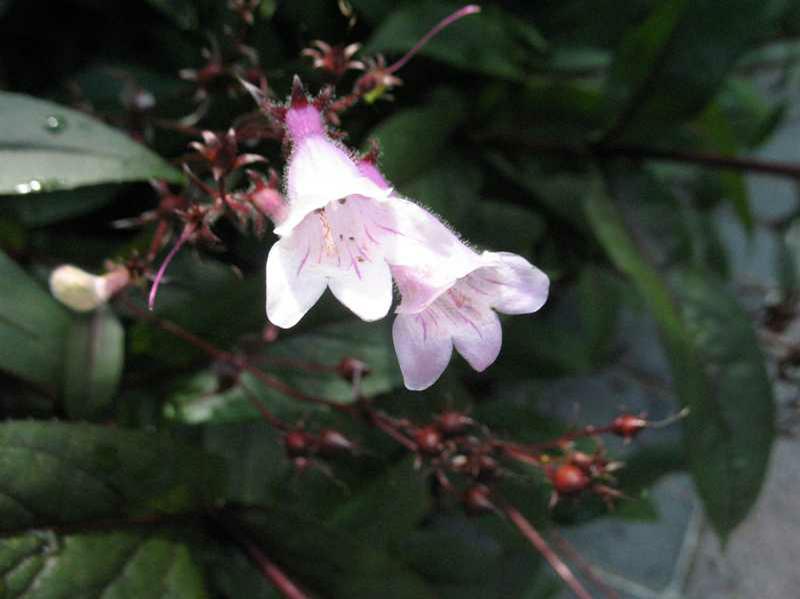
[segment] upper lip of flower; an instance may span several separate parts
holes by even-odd
[[[383,189],[361,173],[346,151],[323,134],[314,134],[303,138],[297,142],[289,162],[286,173],[288,208],[286,219],[275,229],[275,233],[280,236],[288,235],[307,215],[314,211],[325,207],[332,202],[352,196],[368,197],[378,201],[387,201],[392,192],[391,188]]]

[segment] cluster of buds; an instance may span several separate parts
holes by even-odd
[[[300,428],[295,428],[285,432],[283,438],[284,449],[288,458],[292,461],[293,466],[299,471],[303,471],[310,467],[314,467],[327,471],[320,460],[331,459],[346,455],[354,455],[359,451],[356,444],[339,431],[329,428],[323,429],[316,433],[312,433]]]
[[[562,436],[539,446],[527,446],[499,439],[465,413],[455,410],[448,410],[439,414],[428,424],[416,425],[404,420],[395,420],[379,413],[370,413],[371,420],[385,430],[389,428],[395,437],[416,454],[418,467],[426,466],[437,489],[458,496],[462,506],[469,515],[476,515],[496,511],[495,483],[510,475],[513,463],[520,463],[537,468],[552,485],[551,508],[564,498],[576,499],[588,494],[601,498],[611,510],[615,501],[625,496],[615,487],[614,473],[624,466],[621,462],[609,459],[600,438],[600,434],[613,434],[629,441],[648,427],[662,425],[648,421],[644,416],[623,414],[604,427],[588,427]],[[577,436],[593,439],[595,449],[589,452],[575,448],[574,440]]]
[[[338,80],[349,70],[363,71],[362,75],[357,78],[350,94],[341,98],[331,106],[332,119],[335,123],[337,114],[347,109],[363,98],[368,103],[372,103],[381,98],[391,98],[388,92],[402,84],[402,80],[395,74],[438,33],[462,17],[480,12],[480,7],[476,5],[467,5],[440,21],[413,46],[407,53],[389,66],[384,56],[380,54],[362,59],[353,59],[360,49],[360,44],[337,45],[318,40],[314,40],[309,47],[302,50],[301,55],[311,57],[313,67],[327,73]]]

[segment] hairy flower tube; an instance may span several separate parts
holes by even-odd
[[[449,363],[454,347],[476,371],[482,371],[492,364],[499,354],[502,342],[502,328],[496,312],[508,314],[527,314],[539,310],[547,300],[550,280],[543,272],[518,255],[505,252],[484,252],[474,255],[473,268],[446,288],[431,286],[425,274],[411,268],[395,266],[391,270],[402,297],[393,326],[393,341],[406,387],[413,390],[422,390],[432,385],[441,375]]]
[[[282,328],[293,327],[316,302],[327,287],[347,307],[363,320],[372,321],[384,317],[391,307],[393,292],[390,264],[413,267],[446,285],[460,269],[457,265],[469,258],[469,251],[447,228],[428,212],[412,202],[395,196],[379,174],[365,171],[342,145],[335,142],[327,135],[319,109],[307,101],[297,81],[285,121],[292,149],[285,175],[287,212],[274,231],[281,237],[269,251],[266,268],[266,309],[269,321]]]

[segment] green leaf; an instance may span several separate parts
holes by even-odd
[[[703,365],[709,384],[709,393],[699,401],[693,401],[687,437],[694,477],[714,528],[724,537],[745,517],[757,498],[763,484],[774,435],[774,397],[759,344],[747,314],[737,303],[729,290],[710,272],[695,270],[678,273],[673,286],[679,299],[687,333]]]
[[[446,90],[440,90],[426,106],[408,109],[394,113],[370,133],[369,137],[377,139],[382,151],[381,167],[393,184],[400,184],[431,168],[440,160],[442,152],[447,145],[449,136],[465,117],[465,109],[463,101],[459,95]]]
[[[56,222],[89,213],[110,203],[114,197],[114,187],[109,185],[85,187],[74,190],[38,194],[34,202],[25,195],[19,195],[0,197],[0,213],[6,213],[28,227],[37,227],[49,225]]]
[[[3,282],[3,291],[0,295],[0,368],[43,387],[53,389],[60,384],[62,373],[62,357],[70,320],[67,310],[52,298],[38,283],[33,280],[14,262],[0,251],[0,278]]]
[[[370,372],[361,383],[361,396],[371,397],[385,393],[399,386],[402,381],[393,348],[388,323],[365,323],[354,319],[323,326],[306,333],[288,337],[271,344],[249,358],[251,363],[304,393],[342,403],[354,402],[352,386],[332,369],[344,358],[351,357],[363,361],[369,366]],[[296,401],[265,385],[249,373],[243,373],[233,386],[224,386],[217,375],[210,371],[194,375],[173,391],[165,408],[166,417],[185,423],[228,422],[261,418],[258,410],[250,403],[253,396],[270,410],[281,418],[296,418],[313,407],[308,404]],[[312,372],[302,369],[302,364],[311,364]]]
[[[241,518],[241,522],[268,555],[280,556],[281,562],[290,576],[295,576],[305,587],[333,598],[364,599],[378,597],[389,599],[432,599],[437,596],[420,577],[380,548],[358,540],[346,531],[330,527],[321,522],[282,508],[260,512],[252,511]]]
[[[60,105],[28,96],[0,91],[0,159],[4,166],[0,178],[0,193],[15,193],[22,194],[69,189],[81,186],[112,182],[124,182],[157,178],[178,182],[182,180],[182,175],[158,156],[123,133],[115,130],[84,114]]]
[[[528,74],[527,65],[532,54],[544,50],[547,44],[537,30],[530,24],[490,5],[484,5],[480,13],[464,17],[441,32],[424,47],[420,53],[465,70],[495,77],[516,80],[523,80]],[[442,19],[461,8],[463,4],[429,0],[425,2],[413,3],[394,11],[381,25],[367,44],[367,53],[392,51],[404,52],[412,48],[417,41]]]
[[[351,532],[356,536],[375,546],[383,546],[390,549],[413,531],[430,508],[431,500],[426,477],[413,467],[413,461],[410,457],[388,468],[379,476],[360,489],[353,490],[352,498],[338,507],[331,515],[328,521],[333,527]]]
[[[147,535],[140,532],[128,531],[124,532],[98,532],[57,537],[35,533],[0,540],[0,569],[2,596],[6,599],[71,599],[95,596],[113,598],[136,597],[157,597],[165,599],[202,599],[207,597],[202,573],[192,559],[187,546],[167,536]]]
[[[773,436],[773,399],[763,360],[747,316],[730,295],[709,273],[685,275],[676,282],[675,295],[658,272],[648,263],[632,238],[613,203],[600,189],[587,200],[587,216],[598,238],[614,264],[632,279],[659,325],[670,363],[677,395],[690,412],[686,422],[686,441],[689,461],[698,490],[712,524],[723,540],[744,518],[755,501],[762,483]]]
[[[115,314],[109,309],[104,307],[89,314],[76,316],[68,335],[66,346],[63,398],[67,414],[74,419],[100,420],[107,417],[122,373],[124,361],[124,329]]]
[[[221,481],[219,462],[202,452],[178,444],[162,435],[88,425],[53,422],[10,422],[0,424],[0,462],[6,475],[0,490],[0,530],[15,532],[35,528],[156,513],[177,513],[202,509],[218,498]]]
[[[668,128],[695,115],[711,100],[738,59],[776,16],[775,3],[746,0],[667,0],[659,3],[645,22],[628,33],[616,53],[608,82],[608,107],[614,111],[615,118],[607,137],[642,140],[651,140],[655,128]]]

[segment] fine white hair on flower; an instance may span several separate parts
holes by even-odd
[[[266,267],[266,311],[271,323],[283,328],[293,327],[314,306],[326,289],[363,321],[383,319],[391,308],[395,284],[401,297],[393,327],[393,340],[406,387],[425,390],[442,375],[455,348],[475,370],[482,371],[494,362],[500,351],[503,336],[497,313],[524,314],[537,311],[546,301],[550,287],[547,275],[520,256],[504,252],[477,252],[461,239],[457,232],[426,208],[397,194],[372,160],[359,160],[342,144],[329,138],[320,109],[307,99],[297,80],[284,120],[292,149],[284,174],[286,210],[275,231],[280,238],[269,251]]]

